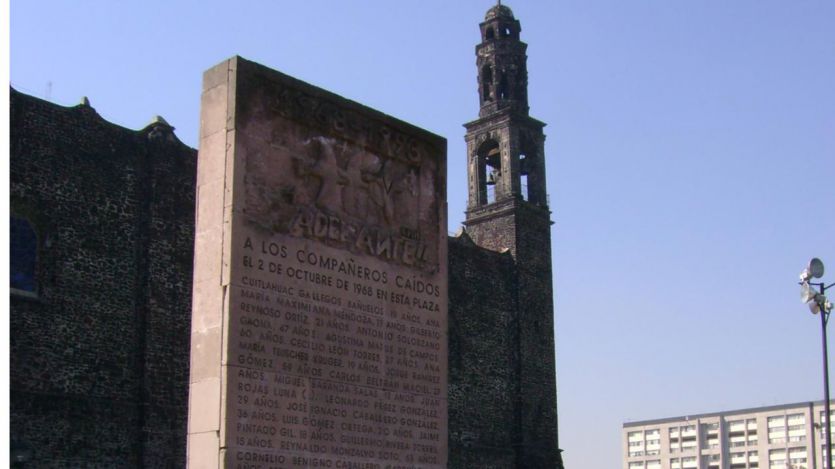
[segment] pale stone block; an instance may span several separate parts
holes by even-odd
[[[192,433],[188,435],[187,466],[190,469],[219,469],[219,440],[217,432],[203,432],[201,433]]]
[[[196,230],[198,232],[215,228],[221,228],[223,217],[223,190],[224,184],[223,180],[216,180],[202,185],[197,185]]]
[[[217,432],[220,426],[220,414],[221,382],[220,378],[211,378],[198,382],[192,382],[189,391],[189,414],[188,427],[190,433],[198,433],[210,431]]]
[[[220,327],[222,324],[223,308],[223,287],[214,279],[193,282],[192,315],[191,331],[193,332],[215,327]]]
[[[227,104],[228,85],[220,85],[207,90],[203,94],[201,104],[201,125],[200,138],[201,142],[206,138],[217,132],[221,132],[226,129],[227,121]]]
[[[225,163],[225,171],[224,204],[225,208],[233,205],[236,200],[236,194],[242,194],[244,185],[244,162],[241,157],[236,151],[236,133],[234,130],[226,131],[226,149],[227,151]]]
[[[232,229],[233,217],[233,206],[228,206],[223,209],[224,224],[224,231],[222,243],[221,276],[221,285],[226,286],[230,285],[231,281],[231,274],[232,270],[231,266],[234,261],[237,251],[234,247],[236,240],[236,236]]]
[[[201,139],[198,159],[197,186],[202,186],[209,182],[213,182],[224,178],[224,173],[226,170],[226,159],[227,151],[226,132],[216,132]]]
[[[196,283],[204,281],[211,281],[220,286],[221,272],[222,252],[219,246],[222,246],[223,234],[221,229],[214,229],[195,233],[195,265],[193,281]]]
[[[220,378],[221,358],[222,330],[221,327],[213,327],[191,332],[191,358],[190,379],[192,383],[200,382],[212,378]]]
[[[235,58],[231,58],[224,61],[205,71],[203,75],[202,91],[205,91],[228,82],[232,62]]]
[[[227,91],[226,122],[226,129],[234,129],[236,125],[235,118],[235,110],[237,99],[237,95],[238,90],[237,85],[237,78],[239,63],[239,57],[235,56],[227,61],[229,73],[228,72]]]

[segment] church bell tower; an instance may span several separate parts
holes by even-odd
[[[520,40],[521,27],[510,8],[499,3],[488,10],[480,26],[481,42],[475,47],[480,109],[478,119],[465,124],[466,132],[468,175],[468,203],[464,225],[469,236],[477,245],[493,251],[510,252],[516,267],[515,351],[517,380],[515,436],[516,468],[563,468],[558,444],[551,252],[549,202],[546,189],[543,123],[529,116],[526,44]]]
[[[545,179],[544,144],[543,123],[528,115],[526,44],[520,40],[521,25],[507,6],[499,4],[488,10],[484,22],[480,23],[481,43],[476,46],[480,111],[478,119],[465,125],[468,156],[468,189],[467,226],[471,236],[477,236],[478,227],[486,216],[492,219],[498,212],[516,211],[521,206],[547,221],[549,216]],[[498,250],[507,248],[516,255],[515,238],[495,239],[491,232],[492,242],[484,238],[483,246]]]

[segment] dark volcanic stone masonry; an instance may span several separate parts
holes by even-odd
[[[11,292],[10,339],[11,428],[13,441],[29,446],[33,454],[29,467],[181,467],[185,459],[185,443],[196,151],[178,142],[169,125],[158,121],[137,132],[105,122],[88,104],[65,108],[11,90],[10,180],[11,216],[32,226],[36,236],[36,290]],[[12,252],[13,257],[33,254]]]

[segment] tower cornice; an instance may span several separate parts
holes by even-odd
[[[528,115],[508,110],[501,110],[494,113],[474,120],[462,125],[468,130],[468,132],[479,129],[488,129],[508,124],[518,124],[534,126],[540,129],[544,128],[547,124]]]
[[[519,198],[507,198],[493,204],[470,209],[466,211],[467,217],[463,223],[466,227],[490,221],[494,219],[516,214],[519,210],[524,210],[535,216],[549,218],[549,225],[554,223],[550,220],[551,210],[546,206],[539,206],[523,200]]]

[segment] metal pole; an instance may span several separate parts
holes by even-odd
[[[828,364],[827,338],[826,334],[827,318],[828,314],[825,310],[824,305],[820,305],[821,311],[820,310],[822,329],[823,367],[824,375],[824,407],[826,423],[825,433],[826,455],[826,463],[824,467],[828,469],[832,469],[832,455],[831,432],[830,408]],[[820,285],[821,294],[823,294],[825,289],[823,284]]]

